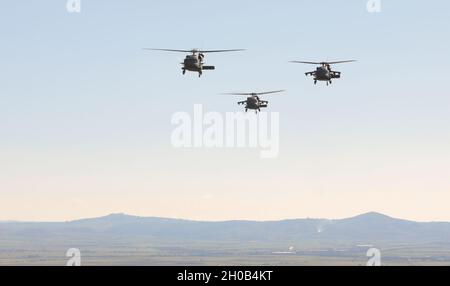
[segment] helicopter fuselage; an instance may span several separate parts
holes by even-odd
[[[203,63],[202,63],[197,55],[187,55],[185,59],[183,65],[184,65],[184,69],[190,71],[197,72],[201,71]]]
[[[314,84],[318,81],[323,81],[327,82],[327,85],[332,82],[332,79],[337,79],[341,77],[341,72],[334,71],[328,66],[322,66],[316,68],[316,71],[306,73],[307,76],[310,75],[314,77]]]
[[[331,75],[329,70],[325,67],[317,67],[316,71],[314,75],[315,79],[321,81],[329,81],[331,79]]]
[[[259,100],[255,97],[249,97],[248,99],[247,97],[246,108],[249,109],[259,109],[260,107]]]
[[[194,54],[190,55],[187,55],[185,59],[184,58],[183,66],[182,70],[184,75],[186,71],[197,72],[199,73],[199,76],[201,76],[203,72],[203,70],[213,70],[216,68],[213,66],[205,66],[203,60],[204,56],[201,54]]]
[[[318,67],[314,75],[316,80],[321,81],[330,81],[331,79],[340,78],[340,72],[336,72],[329,69],[325,67]]]
[[[248,97],[246,101],[244,102],[246,106],[245,107],[246,110],[253,110],[260,111],[261,108],[267,108],[269,102],[260,100],[258,96],[251,96],[253,97]]]

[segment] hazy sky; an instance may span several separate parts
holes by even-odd
[[[340,218],[375,211],[402,218],[421,220],[450,220],[450,94],[449,90],[450,38],[450,1],[432,1],[382,0],[382,13],[367,13],[366,0],[326,1],[181,1],[153,1],[83,0],[81,13],[67,13],[65,0],[18,0],[1,3],[0,15],[0,220],[65,220],[121,212],[138,215],[214,220],[233,219],[254,219],[259,220],[310,217]],[[260,159],[258,150],[248,149],[174,149],[170,142],[172,130],[171,117],[177,111],[193,112],[194,104],[202,103],[207,111],[237,111],[236,98],[217,95],[222,92],[263,90],[287,88],[288,93],[270,98],[270,111],[280,113],[281,132],[279,157],[271,160]],[[214,72],[206,72],[201,80],[193,73],[182,77],[179,63],[185,55],[142,51],[143,47],[220,49],[246,48],[244,53],[207,55],[206,61],[218,67]],[[330,87],[316,85],[303,74],[315,67],[289,64],[289,60],[341,60],[358,59],[358,63],[335,66],[344,76]]]

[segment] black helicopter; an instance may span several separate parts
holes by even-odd
[[[311,64],[316,65],[320,65],[320,66],[316,68],[316,71],[310,72],[305,73],[306,76],[313,76],[314,78],[314,84],[317,84],[317,81],[326,81],[327,85],[332,84],[332,79],[339,79],[341,76],[341,72],[335,71],[332,70],[331,65],[336,64],[344,63],[355,62],[355,60],[350,60],[346,61],[324,62],[315,62],[295,61],[291,61],[291,63]]]
[[[144,49],[147,50],[160,51],[177,52],[186,53],[190,53],[190,55],[187,55],[182,64],[183,65],[182,69],[183,75],[187,72],[185,71],[197,72],[201,78],[204,70],[215,70],[215,66],[208,66],[204,65],[204,59],[206,53],[214,53],[231,52],[244,51],[243,49],[223,50],[199,50],[195,49],[189,50],[183,50],[161,49]]]
[[[226,95],[248,96],[246,100],[238,102],[238,105],[245,105],[245,110],[247,113],[249,109],[251,110],[255,110],[256,113],[261,112],[261,108],[267,108],[269,102],[264,100],[261,100],[259,96],[264,95],[278,93],[284,92],[286,90],[276,90],[278,91],[274,91],[255,93],[226,93]]]

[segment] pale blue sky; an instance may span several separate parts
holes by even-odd
[[[65,0],[18,0],[2,3],[0,11],[0,137],[0,219],[67,219],[105,214],[111,212],[205,219],[272,219],[311,216],[342,217],[366,211],[379,211],[402,217],[423,220],[450,220],[450,211],[444,202],[450,200],[450,101],[448,81],[450,62],[450,8],[449,1],[430,1],[382,0],[382,13],[367,13],[365,0],[331,1],[155,1],[82,0],[81,14],[66,13]],[[287,89],[287,94],[271,97],[270,111],[281,112],[280,158],[273,160],[260,160],[256,150],[177,150],[170,145],[171,117],[175,111],[192,112],[194,103],[201,103],[210,111],[237,111],[236,99],[217,95],[222,92]],[[196,74],[181,75],[180,65],[183,55],[142,51],[142,47],[219,49],[246,48],[246,53],[208,55],[206,61],[218,67],[199,80]],[[356,59],[358,63],[335,66],[344,76],[331,87],[320,84],[316,86],[303,74],[315,67],[289,64],[289,60],[341,60]]]

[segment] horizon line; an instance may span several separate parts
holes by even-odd
[[[420,223],[435,222],[446,222],[450,223],[450,221],[420,221],[408,219],[400,218],[393,217],[376,211],[371,211],[352,216],[340,218],[323,218],[315,217],[293,218],[266,220],[239,219],[212,220],[205,220],[184,218],[174,217],[150,216],[142,216],[118,212],[116,213],[111,213],[106,215],[93,217],[89,217],[67,220],[58,220],[50,221],[41,220],[43,221],[33,220],[0,220],[0,223],[67,223],[85,220],[95,219],[99,219],[114,216],[119,216],[139,218],[149,218],[171,220],[175,220],[195,222],[209,222],[213,223],[230,222],[235,222],[239,221],[246,222],[278,222],[296,220],[330,220],[328,221],[350,219],[364,216],[373,215],[384,217],[397,220],[401,220]]]

